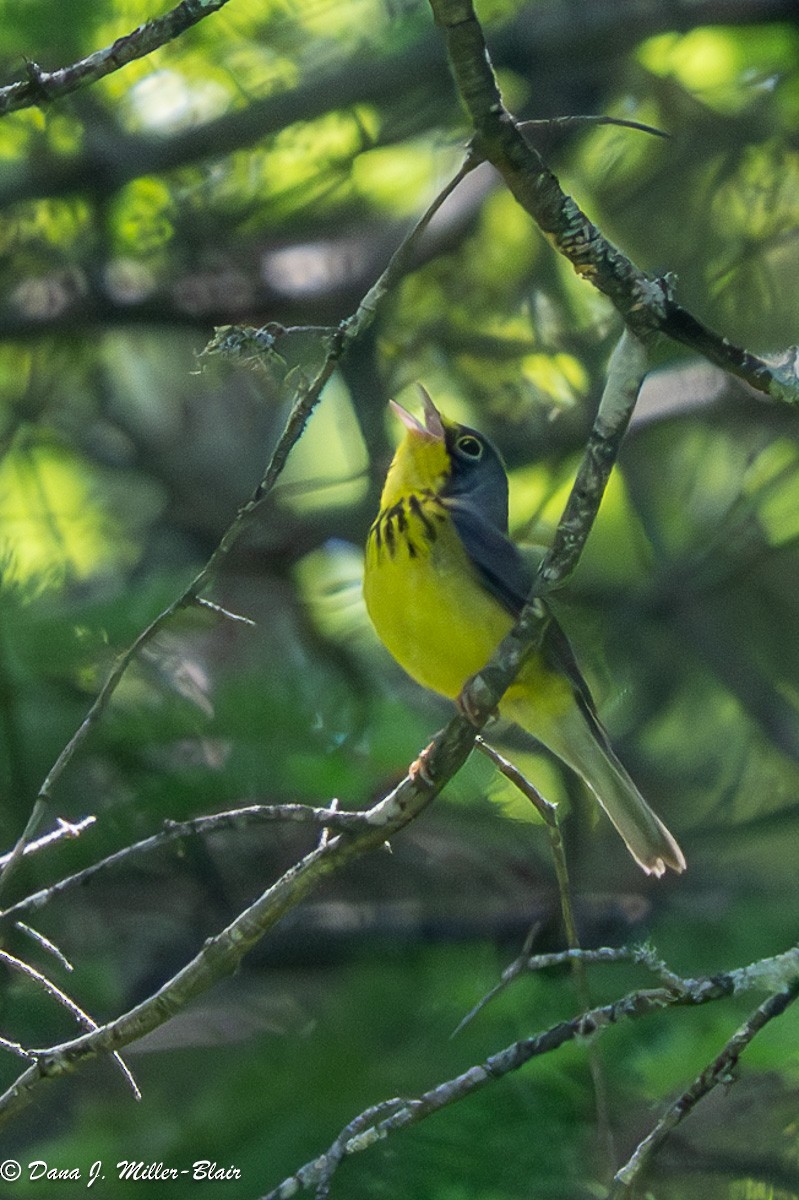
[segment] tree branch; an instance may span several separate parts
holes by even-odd
[[[241,830],[251,825],[282,823],[309,824],[342,832],[354,832],[368,824],[368,814],[362,811],[341,811],[298,804],[251,805],[182,822],[165,821],[163,829],[155,834],[123,848],[43,889],[22,898],[0,912],[0,919],[15,917],[20,913],[38,910],[62,893],[83,885],[98,874],[117,866],[135,856],[154,852],[173,842],[226,830]],[[32,848],[29,843],[26,853]]]
[[[799,977],[790,983],[788,987],[773,994],[759,1006],[729,1040],[720,1054],[703,1070],[660,1119],[651,1132],[638,1146],[629,1160],[615,1175],[610,1195],[612,1200],[628,1196],[637,1185],[653,1157],[677,1126],[691,1113],[698,1102],[720,1084],[729,1084],[735,1081],[734,1073],[741,1055],[754,1038],[770,1021],[783,1014],[799,995]]]
[[[732,344],[706,327],[672,299],[670,279],[646,275],[599,231],[573,199],[562,191],[558,181],[503,104],[482,31],[471,0],[429,0],[436,22],[442,27],[456,83],[475,129],[475,151],[493,164],[520,205],[531,215],[547,238],[570,261],[576,273],[590,282],[612,302],[631,331],[646,342],[659,332],[685,344],[779,401],[799,403],[798,353],[792,350],[774,364]]]
[[[97,816],[89,815],[71,824],[60,819],[55,829],[28,843],[25,848],[25,855],[34,854],[65,838],[74,838],[92,826],[97,820]],[[11,857],[11,852],[0,856],[0,870],[6,865]]]
[[[84,191],[90,179],[94,194],[106,195],[135,178],[181,167],[212,155],[229,154],[295,122],[311,120],[332,109],[364,103],[384,103],[386,96],[406,92],[411,79],[437,83],[446,79],[446,60],[436,39],[422,38],[409,48],[381,58],[379,63],[364,62],[361,54],[338,65],[335,70],[311,76],[295,88],[260,99],[197,126],[176,132],[167,138],[120,133],[115,137],[113,161],[106,145],[90,145],[68,160],[55,156],[46,156],[23,174],[7,170],[0,182],[0,208],[27,199]],[[551,72],[553,63],[582,64],[597,61],[596,46],[600,46],[602,64],[624,57],[638,41],[663,31],[687,30],[707,24],[732,25],[764,23],[791,19],[795,14],[795,0],[673,0],[667,5],[642,6],[639,0],[594,0],[580,9],[578,20],[563,5],[561,0],[537,4],[497,30],[493,39],[497,65],[514,64],[521,57],[531,72]],[[39,104],[54,97],[39,94],[30,78],[0,89],[7,112]],[[81,66],[77,63],[43,75],[54,82]],[[93,81],[89,76],[80,79],[79,87]],[[107,56],[113,47],[94,53]],[[159,20],[169,21],[172,12]]]
[[[10,969],[23,975],[68,1011],[81,1028],[96,1031],[99,1027],[95,1021],[70,997],[40,971],[4,950],[0,949],[0,961]],[[130,1088],[135,1099],[141,1099],[141,1094],[129,1068],[117,1052],[113,1052],[113,1057]],[[35,1058],[35,1051],[25,1051],[27,1058]]]
[[[28,61],[26,65],[28,79],[0,88],[0,116],[21,109],[50,102],[90,84],[120,69],[132,61],[144,57],[179,36],[191,27],[226,4],[229,0],[181,0],[180,4],[164,15],[142,24],[130,33],[119,38],[110,46],[101,49],[82,59],[53,71],[44,71],[36,62]]]
[[[426,761],[439,777],[435,783],[426,772],[416,771],[366,814],[365,828],[349,838],[339,834],[325,841],[286,872],[251,905],[218,934],[206,940],[200,952],[156,992],[132,1010],[78,1038],[50,1048],[30,1052],[36,1060],[0,1098],[0,1125],[29,1104],[43,1079],[60,1077],[98,1054],[113,1053],[161,1025],[193,998],[233,971],[246,953],[285,913],[297,905],[318,883],[351,861],[376,848],[415,817],[428,804],[467,756],[475,733],[464,718],[457,717],[428,747]]]
[[[641,1019],[675,1007],[693,1007],[724,999],[743,990],[762,987],[765,978],[778,971],[781,981],[780,998],[771,996],[744,1028],[753,1035],[769,1020],[780,1013],[799,992],[799,952],[795,947],[777,960],[768,960],[711,977],[683,980],[666,970],[674,985],[634,991],[609,1004],[599,1006],[523,1040],[514,1043],[452,1079],[442,1082],[415,1099],[389,1100],[360,1115],[346,1127],[358,1131],[342,1144],[343,1133],[328,1151],[314,1158],[265,1196],[262,1200],[288,1200],[301,1188],[326,1187],[343,1157],[364,1150],[397,1131],[420,1121],[490,1085],[539,1056],[553,1052],[569,1042],[593,1037],[624,1021]],[[614,962],[655,960],[650,951],[602,949],[598,951],[567,951],[564,955],[542,956],[543,965],[552,965],[555,959],[566,961],[579,957],[584,962]],[[739,1054],[747,1043],[741,1030],[728,1045],[738,1047]],[[390,1114],[370,1123],[369,1113],[379,1114],[387,1106]]]

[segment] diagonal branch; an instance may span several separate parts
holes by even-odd
[[[536,1058],[554,1051],[571,1042],[592,1037],[621,1022],[652,1016],[674,1007],[698,1006],[717,1001],[747,989],[763,987],[765,977],[778,973],[773,959],[768,967],[761,963],[711,977],[679,981],[679,985],[637,990],[610,1003],[586,1011],[570,1020],[562,1021],[544,1031],[513,1043],[452,1079],[444,1081],[414,1099],[384,1101],[354,1119],[326,1152],[309,1162],[265,1196],[262,1200],[289,1200],[302,1187],[326,1188],[343,1157],[366,1149],[395,1132],[416,1123],[490,1085]],[[741,1031],[731,1040],[740,1052],[764,1023],[784,1010],[799,991],[799,964],[795,949],[780,957],[781,992],[761,1006],[743,1029],[751,1032],[748,1037]],[[631,956],[649,966],[650,955],[642,951],[604,950],[579,952],[581,961],[628,961]],[[378,1118],[385,1107],[389,1114],[370,1121],[370,1114]],[[345,1140],[348,1129],[356,1131]],[[542,956],[542,966],[545,959],[563,956]],[[678,978],[668,971],[666,977]]]
[[[99,1028],[96,1022],[70,997],[40,971],[4,950],[0,949],[0,961],[10,969],[19,973],[31,981],[70,1013],[81,1028],[94,1031]],[[141,1099],[141,1093],[127,1065],[118,1053],[114,1051],[113,1056],[123,1076],[129,1085],[135,1099]],[[34,1057],[34,1051],[26,1051],[26,1058]]]
[[[618,1200],[631,1194],[651,1160],[673,1131],[693,1110],[697,1103],[721,1083],[734,1082],[734,1072],[741,1055],[758,1033],[772,1020],[782,1015],[799,995],[799,977],[785,988],[769,996],[731,1037],[720,1054],[699,1074],[687,1090],[683,1092],[660,1119],[650,1133],[637,1147],[628,1161],[615,1175],[610,1196]]]
[[[422,771],[406,778],[392,793],[365,814],[366,828],[349,838],[340,834],[327,839],[291,868],[221,932],[206,940],[198,954],[151,996],[126,1013],[89,1033],[60,1045],[32,1052],[36,1060],[0,1098],[0,1123],[4,1123],[30,1103],[36,1089],[43,1079],[60,1077],[99,1054],[114,1053],[167,1021],[177,1010],[235,969],[248,950],[288,911],[294,907],[324,879],[353,860],[383,845],[387,837],[400,830],[423,810],[468,755],[475,732],[464,718],[456,717],[428,748],[428,761],[440,775],[435,783]]]
[[[75,822],[69,823],[60,819],[55,828],[34,841],[28,843],[25,849],[25,854],[35,854],[55,843],[67,838],[74,838],[93,825],[97,819],[95,815],[89,815]],[[0,855],[0,871],[6,865],[11,855],[11,853]]]
[[[180,822],[169,820],[159,832],[122,848],[70,875],[64,876],[49,886],[19,899],[0,912],[0,918],[16,917],[19,913],[39,910],[57,896],[84,884],[98,874],[117,866],[135,856],[154,852],[175,841],[183,841],[191,837],[199,837],[224,830],[241,830],[251,825],[282,823],[309,824],[319,827],[354,832],[368,824],[367,814],[362,811],[341,811],[298,804],[250,805],[228,811],[203,816]]]
[[[0,117],[13,111],[52,101],[93,83],[125,66],[132,61],[144,57],[177,37],[207,16],[223,7],[229,0],[183,0],[169,12],[140,25],[130,33],[119,38],[111,45],[97,51],[82,59],[53,71],[46,71],[34,62],[28,61],[27,66],[28,79],[0,88]]]
[[[566,194],[534,146],[529,143],[504,105],[483,34],[471,0],[429,0],[436,21],[443,31],[455,80],[474,127],[476,152],[492,163],[520,205],[531,215],[547,238],[570,261],[576,272],[609,298],[632,331],[645,340],[660,332],[686,345],[776,399],[794,403],[799,402],[799,380],[796,351],[790,351],[781,359],[771,363],[731,343],[705,326],[671,298],[671,280],[647,275],[603,235],[572,198]]]
[[[611,358],[605,388],[585,450],[550,549],[539,566],[526,604],[516,624],[503,640],[491,662],[470,681],[461,698],[465,712],[480,714],[493,712],[525,659],[540,642],[548,617],[538,597],[562,583],[576,566],[597,514],[647,369],[647,355],[644,343],[625,327]]]

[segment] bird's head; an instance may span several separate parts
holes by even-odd
[[[389,507],[409,494],[430,491],[442,498],[472,505],[488,520],[503,531],[507,530],[508,506],[508,484],[504,465],[498,451],[488,439],[472,428],[454,422],[440,414],[426,390],[420,386],[423,405],[423,422],[391,400],[391,407],[405,427],[405,435],[398,447],[388,473],[382,499],[382,507]]]

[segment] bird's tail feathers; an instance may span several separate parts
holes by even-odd
[[[624,841],[631,855],[646,873],[661,876],[669,867],[680,874],[686,867],[685,857],[674,837],[644,799],[624,767],[606,741],[601,743],[577,706],[550,723],[552,727],[545,731],[540,729],[540,720],[528,721],[523,710],[530,705],[517,702],[506,708],[503,704],[503,713],[525,728],[577,773],[594,795]]]

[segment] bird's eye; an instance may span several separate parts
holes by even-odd
[[[456,445],[457,450],[465,457],[474,461],[478,461],[482,457],[483,449],[483,445],[476,437],[467,434],[462,436],[457,440]]]

